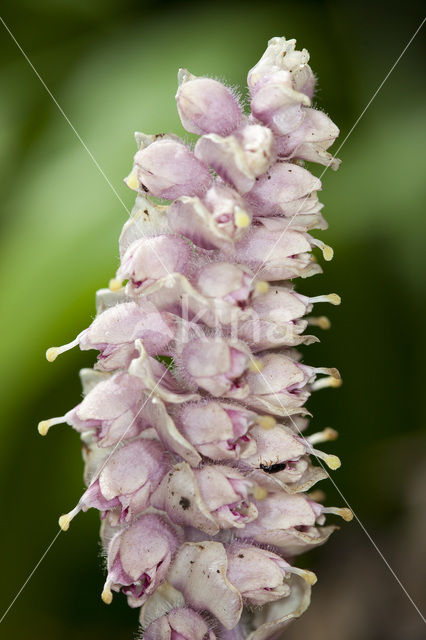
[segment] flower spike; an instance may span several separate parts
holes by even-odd
[[[249,113],[244,113],[237,92],[220,81],[179,69],[176,107],[184,129],[199,138],[191,144],[173,134],[135,133],[137,150],[125,184],[136,193],[135,205],[119,237],[120,264],[113,278],[96,294],[96,318],[72,342],[46,350],[47,361],[74,347],[99,352],[93,368],[82,370],[83,399],[62,416],[40,421],[38,431],[44,437],[54,425],[66,423],[82,436],[85,489],[74,508],[59,518],[60,530],[67,531],[75,515],[93,508],[100,512],[102,543],[107,573],[100,598],[111,605],[114,593],[122,592],[131,608],[140,608],[141,640],[276,640],[291,621],[306,611],[317,578],[314,572],[294,565],[294,557],[325,543],[338,526],[326,523],[326,515],[336,515],[349,522],[353,517],[351,509],[325,506],[325,495],[315,485],[341,466],[339,456],[316,449],[317,444],[336,440],[337,432],[329,427],[305,436],[311,415],[305,405],[313,391],[342,384],[338,369],[307,365],[296,348],[319,341],[308,329],[330,329],[328,317],[311,315],[315,304],[341,305],[338,293],[308,296],[298,291],[299,280],[323,272],[316,254],[319,248],[326,262],[333,258],[333,249],[310,233],[328,228],[319,198],[323,183],[304,166],[311,161],[336,170],[341,162],[328,152],[340,131],[327,115],[313,106],[315,79],[306,49],[297,49],[295,40],[275,36],[247,76]]]

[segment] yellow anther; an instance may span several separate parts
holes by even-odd
[[[342,508],[340,509],[339,510],[339,514],[344,520],[348,522],[352,520],[354,516],[352,511],[348,508]]]
[[[318,326],[321,330],[326,330],[330,329],[331,325],[331,323],[327,316],[322,316],[316,317],[312,316],[308,318],[307,317],[308,323],[311,326]]]
[[[249,368],[252,372],[257,373],[261,372],[262,371],[264,367],[262,362],[258,359],[251,359],[249,366]]]
[[[44,421],[40,421],[38,425],[38,430],[39,434],[43,436],[47,435],[48,431],[50,427],[50,423],[49,420],[42,420]]]
[[[56,347],[52,347],[46,350],[46,357],[49,362],[54,362],[57,357],[58,353],[58,349]]]
[[[234,218],[236,227],[241,228],[245,228],[249,226],[251,221],[250,216],[242,209],[238,207],[236,207],[234,213]]]
[[[326,330],[330,329],[331,325],[331,323],[327,316],[321,316],[317,318],[318,322],[318,325],[321,329]]]
[[[328,514],[338,515],[338,516],[343,518],[344,520],[348,522],[352,520],[354,516],[352,512],[349,508],[325,507],[323,507],[323,513]]]
[[[316,489],[307,494],[310,500],[311,500],[315,502],[321,502],[325,500],[326,497],[325,492],[319,489]]]
[[[68,530],[69,528],[70,523],[71,519],[68,513],[63,515],[61,515],[58,521],[60,527],[64,532]]]
[[[125,178],[124,179],[125,184],[130,188],[137,191],[139,187],[139,182],[138,180],[136,167],[134,167],[130,174]]]
[[[264,416],[258,416],[257,421],[257,422],[263,429],[268,430],[269,430],[275,427],[276,423],[276,421],[274,417],[266,415],[262,415]]]
[[[326,388],[337,388],[341,386],[343,381],[339,378],[332,376],[327,376],[317,380],[311,385],[311,389],[314,391]]]
[[[311,571],[302,569],[293,566],[288,570],[292,573],[298,575],[306,581],[309,585],[313,585],[317,582],[317,578],[316,574]]]
[[[338,437],[338,431],[330,427],[326,427],[323,432],[324,441],[332,441],[337,439]]]
[[[266,498],[268,494],[268,491],[263,487],[256,485],[253,491],[253,496],[256,500],[260,501]]]
[[[260,294],[264,294],[268,292],[270,287],[269,283],[265,281],[258,281],[255,286],[255,289],[256,293]]]
[[[109,282],[109,289],[114,292],[118,291],[122,286],[122,281],[118,278],[111,278]]]
[[[311,571],[305,570],[303,574],[301,574],[302,576],[308,584],[312,586],[313,585],[317,582],[317,578],[316,574]]]
[[[334,253],[333,249],[329,246],[328,245],[324,245],[322,249],[323,256],[326,261],[330,261],[333,259]]]
[[[113,597],[113,595],[111,590],[108,585],[103,589],[101,596],[102,600],[105,604],[111,604]]]
[[[330,303],[334,305],[340,305],[341,303],[341,298],[338,294],[334,293],[332,293],[327,296]]]
[[[341,466],[341,462],[337,455],[328,454],[324,456],[324,460],[327,465],[331,470],[335,470],[339,468]]]
[[[308,584],[313,585],[317,582],[318,579],[313,571],[306,571],[305,569],[305,572],[303,576]]]

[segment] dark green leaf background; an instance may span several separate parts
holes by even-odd
[[[425,93],[421,70],[422,38],[419,34],[341,151],[342,168],[324,175],[322,200],[331,229],[320,236],[335,249],[335,261],[325,264],[325,274],[300,283],[299,290],[315,294],[338,291],[343,299],[342,307],[320,310],[332,318],[332,329],[306,352],[307,363],[339,367],[345,380],[341,390],[322,390],[310,403],[317,429],[330,425],[340,430],[340,439],[327,448],[343,458],[343,467],[332,477],[419,607],[426,596],[420,568],[425,565],[424,546],[424,416],[425,231],[424,203]],[[6,609],[57,532],[57,516],[75,505],[83,488],[79,440],[69,427],[57,427],[43,440],[36,432],[38,420],[63,413],[79,401],[78,368],[92,364],[93,353],[69,352],[50,365],[43,357],[46,347],[70,341],[94,316],[94,291],[107,283],[118,263],[117,239],[127,213],[2,25],[0,25],[0,118],[1,240],[0,267],[2,361],[0,474],[2,494],[0,608]],[[255,63],[272,35],[296,37],[300,46],[308,48],[320,83],[316,103],[340,125],[342,141],[422,20],[420,3],[374,5],[344,2],[230,2],[192,3],[119,0],[23,0],[3,3],[2,16],[128,208],[134,197],[121,181],[132,165],[134,130],[182,132],[174,101],[177,67],[244,85],[246,71]],[[419,617],[357,521],[343,527],[325,547],[304,560],[319,575],[310,612],[285,635],[290,640],[314,637],[318,640],[421,640],[423,627]],[[75,519],[68,534],[61,534],[0,626],[4,638],[119,640],[134,637],[138,617],[118,595],[109,609],[99,600],[103,580],[98,541],[98,515],[90,512]],[[343,505],[343,500],[328,481],[322,483],[330,504]]]

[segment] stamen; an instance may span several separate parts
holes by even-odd
[[[111,278],[109,282],[109,289],[114,292],[118,291],[122,286],[122,280],[118,278]]]
[[[276,420],[274,417],[266,415],[262,415],[264,416],[258,416],[257,418],[257,422],[263,429],[268,430],[273,429],[276,425]]]
[[[342,384],[342,379],[330,376],[329,377],[325,377],[315,381],[311,386],[312,391],[314,391],[329,387],[334,388],[339,388]]]
[[[104,586],[101,596],[102,599],[105,604],[111,604],[113,598],[113,594],[110,588],[110,583],[107,581]]]
[[[313,297],[309,298],[309,302],[313,303],[324,302],[328,302],[334,305],[340,305],[341,303],[341,298],[338,294],[334,293],[330,293],[332,294],[327,294]]]
[[[338,432],[330,427],[326,427],[323,431],[318,432],[306,437],[306,439],[311,445],[323,442],[332,441],[338,439]]]
[[[308,498],[313,501],[318,503],[324,501],[326,497],[326,495],[323,490],[317,489],[312,491],[307,494]]]
[[[251,221],[250,216],[247,214],[248,213],[239,207],[235,207],[234,212],[234,216],[235,224],[237,228],[245,228],[249,226]]]
[[[332,376],[333,377],[340,380],[341,376],[337,368],[331,367],[332,368],[326,367],[316,367],[314,369],[316,373],[319,373]]]
[[[39,434],[43,436],[47,435],[48,431],[49,431],[50,427],[58,424],[62,424],[66,422],[66,420],[64,416],[60,416],[62,417],[53,418],[46,420],[40,421],[38,425],[38,430]]]
[[[334,253],[333,249],[320,240],[318,239],[312,238],[312,243],[319,248],[320,248],[323,254],[324,260],[329,261],[333,260]]]
[[[261,372],[264,368],[263,364],[259,359],[251,358],[249,366],[249,368],[252,372],[257,373]]]
[[[79,344],[79,336],[74,341],[59,347],[52,347],[46,350],[46,357],[49,362],[55,361],[58,355],[69,350],[73,348]]]
[[[270,287],[269,283],[265,281],[257,281],[255,285],[255,289],[256,293],[260,294],[264,294],[268,292]]]
[[[353,519],[353,515],[352,511],[348,508],[326,507],[322,507],[322,513],[328,514],[332,514],[337,515],[341,517],[346,521],[348,522],[352,520]]]
[[[311,448],[309,452],[317,457],[317,458],[322,459],[331,470],[335,470],[341,467],[341,462],[338,456],[332,454],[328,454],[316,449]]]
[[[133,190],[138,191],[139,187],[139,183],[137,175],[137,170],[135,166],[130,173],[125,179],[124,177],[124,182],[129,188]]]
[[[61,515],[58,522],[60,527],[64,532],[68,530],[69,528],[70,523],[75,516],[80,512],[81,508],[78,504],[74,509],[67,514]]]
[[[326,330],[330,329],[331,325],[331,323],[329,319],[325,316],[321,316],[319,317],[310,317],[306,318],[308,322],[308,325],[314,326],[318,326],[320,328],[324,330]]]
[[[256,485],[253,490],[253,496],[255,500],[260,501],[266,498],[268,494],[268,490],[263,487],[258,486],[260,485]]]
[[[298,568],[299,567],[289,566],[287,570],[289,573],[293,573],[301,576],[308,584],[312,586],[313,585],[317,582],[317,578],[316,574],[311,571]]]

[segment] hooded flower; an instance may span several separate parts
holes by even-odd
[[[243,377],[250,365],[251,358],[250,353],[244,343],[220,338],[201,337],[188,340],[182,350],[182,360],[183,368],[190,381],[197,386],[207,391],[212,395],[216,397],[220,396],[228,398],[245,398],[248,393],[248,387]]]
[[[202,468],[192,470],[187,463],[179,463],[169,472],[151,498],[151,504],[158,509],[165,510],[174,522],[194,527],[205,533],[215,535],[220,529],[237,528],[244,528],[246,524],[257,517],[257,510],[249,495],[254,489],[253,482],[236,469],[223,465],[206,465]]]
[[[108,308],[95,319],[89,328],[80,333],[73,342],[58,348],[52,347],[47,352],[47,357],[49,361],[53,360],[61,353],[79,344],[81,350],[95,349],[100,351],[97,367],[103,370],[112,370],[128,367],[132,359],[137,353],[134,346],[135,340],[142,339],[149,353],[155,354],[163,352],[174,335],[173,320],[164,313],[160,313],[149,303],[142,301],[139,305],[134,302],[125,302]]]
[[[325,513],[331,513],[337,515],[348,521],[352,519],[352,514],[348,508],[342,508],[324,507],[320,504],[313,501],[301,493],[290,495],[283,492],[269,494],[266,498],[257,502],[259,515],[256,521],[247,525],[242,537],[250,537],[260,543],[271,545],[280,549],[287,558],[306,551],[315,546],[324,543],[336,527],[332,526],[318,528],[317,524],[324,525]]]
[[[124,522],[128,522],[144,511],[149,504],[151,495],[160,482],[168,467],[164,449],[157,440],[143,439],[134,440],[122,447],[115,450],[102,465],[94,480],[81,498],[76,508],[68,514],[61,516],[60,525],[62,529],[67,530],[71,520],[80,510],[84,511],[92,507],[98,509],[104,517],[110,513],[110,523],[114,525]]]
[[[89,432],[101,447],[107,447],[117,443],[121,438],[125,437],[129,439],[138,435],[148,425],[144,419],[142,407],[145,397],[143,393],[143,386],[138,378],[123,372],[118,372],[113,375],[100,379],[97,384],[90,389],[81,403],[62,417],[45,420],[39,423],[39,432],[45,436],[51,426],[65,422],[82,434]]]
[[[168,221],[171,229],[176,233],[183,234],[198,246],[204,249],[220,249],[227,253],[232,252],[236,241],[244,236],[251,221],[251,212],[239,194],[229,186],[219,183],[211,186],[202,198],[184,196],[175,201],[168,210]]]
[[[172,558],[178,547],[178,537],[173,527],[162,518],[153,514],[146,514],[138,518],[128,527],[114,536],[109,543],[107,551],[108,573],[102,594],[103,601],[108,604],[112,601],[112,591],[121,591],[126,594],[128,602],[131,607],[139,607],[147,598],[165,580]]]
[[[293,573],[299,574],[310,584],[315,584],[316,576],[311,572],[295,568],[275,553],[249,545],[242,544],[233,546],[227,551],[228,561],[227,577],[230,581],[240,592],[245,601],[252,605],[260,605],[289,596],[291,589],[286,579]]]
[[[321,181],[305,167],[305,160],[336,169],[340,163],[329,151],[340,130],[325,113],[313,107],[315,81],[306,49],[298,50],[295,41],[272,37],[263,56],[247,74],[249,113],[244,113],[236,90],[214,79],[179,70],[176,103],[182,125],[199,138],[189,143],[172,134],[135,133],[137,152],[125,184],[136,192],[136,201],[119,239],[120,264],[108,287],[97,292],[95,320],[72,343],[47,350],[48,361],[74,346],[100,352],[94,368],[81,371],[84,399],[64,416],[40,422],[39,430],[44,436],[52,425],[68,422],[82,437],[86,489],[74,509],[59,519],[64,531],[78,512],[94,507],[102,517],[101,536],[107,560],[107,576],[101,599],[110,604],[113,591],[123,591],[131,607],[139,607],[143,640],[278,640],[287,625],[306,610],[316,575],[291,565],[288,560],[325,542],[336,527],[325,520],[329,514],[351,520],[350,509],[325,506],[323,493],[312,487],[328,476],[323,463],[333,470],[341,466],[338,456],[316,449],[317,443],[336,439],[332,428],[310,433],[306,403],[315,390],[341,385],[337,369],[308,365],[294,347],[319,341],[306,333],[308,327],[329,328],[327,317],[310,315],[316,303],[340,304],[337,293],[309,297],[298,291],[297,281],[322,272],[320,260],[332,260],[333,250],[311,232],[328,229],[320,201]]]
[[[232,459],[236,460],[248,457],[256,452],[256,446],[249,431],[251,425],[256,423],[257,416],[254,412],[248,411],[238,405],[214,401],[184,405],[180,410],[178,416],[179,427],[184,436],[192,443],[201,454],[214,460]]]
[[[123,256],[122,261],[117,273],[117,280],[120,284],[124,279],[129,281],[126,288],[131,295],[137,293],[143,288],[162,277],[177,272],[185,274],[189,273],[191,249],[188,243],[182,237],[170,235],[158,235],[151,237],[144,237],[134,241],[127,249]]]
[[[309,397],[311,388],[318,373],[329,374],[333,380],[340,381],[340,375],[336,369],[316,368],[302,364],[289,355],[270,353],[259,359],[260,364],[259,371],[248,372],[248,383],[250,391],[250,395],[247,399],[248,404],[256,409],[266,410],[271,413],[286,416],[299,410]]]

